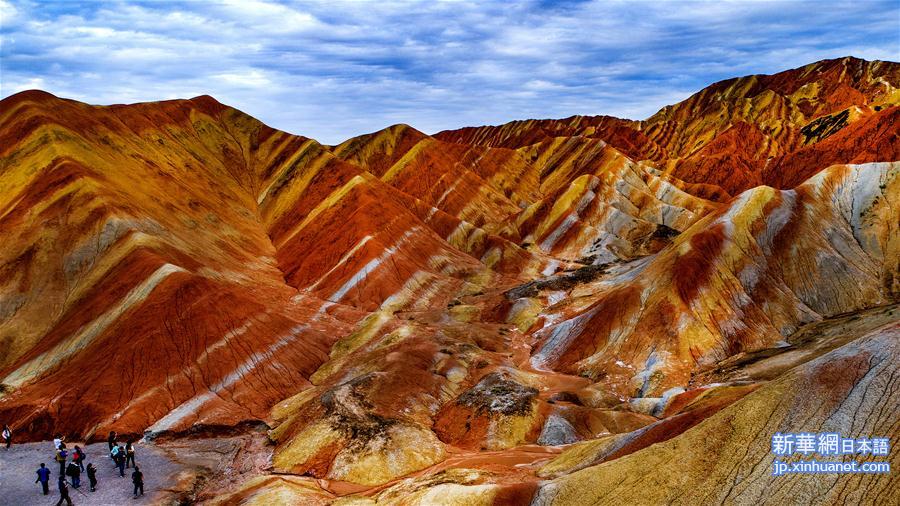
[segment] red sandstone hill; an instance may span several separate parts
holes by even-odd
[[[602,503],[605,489],[639,502],[729,498],[711,480],[732,480],[696,466],[673,486],[651,493],[612,480],[652,464],[664,476],[675,475],[692,446],[716,436],[727,446],[753,449],[719,455],[719,460],[747,472],[746,494],[767,487],[763,424],[775,429],[850,431],[859,420],[879,434],[895,436],[896,307],[900,293],[900,141],[895,120],[900,108],[900,64],[845,58],[775,74],[723,80],[641,122],[599,116],[525,121],[428,135],[400,124],[332,146],[276,130],[210,97],[131,105],[91,106],[31,90],[0,101],[0,376],[0,422],[10,421],[19,439],[47,439],[55,432],[96,439],[108,431],[167,438],[230,432],[265,423],[272,446],[270,470],[286,474],[261,475],[230,491],[223,503],[331,502],[337,493],[362,492],[355,500],[391,504]],[[822,503],[844,500],[856,492],[821,475]],[[800,409],[816,402],[829,404],[833,417]],[[890,490],[892,479],[869,483],[870,490]],[[803,412],[810,427],[790,425]],[[198,500],[223,491],[200,490]],[[854,373],[837,375],[832,362]]]

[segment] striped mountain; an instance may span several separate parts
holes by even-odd
[[[428,135],[400,124],[332,146],[276,130],[209,97],[130,105],[92,106],[30,90],[0,101],[0,376],[0,420],[10,420],[19,439],[46,439],[55,433],[95,440],[110,430],[161,441],[266,428],[273,474],[253,477],[217,501],[268,505],[272,500],[359,504],[430,504],[439,499],[464,504],[603,502],[608,494],[652,501],[729,500],[713,481],[731,477],[691,472],[678,487],[652,490],[633,471],[650,465],[671,479],[692,446],[735,423],[744,428],[721,440],[729,448],[748,444],[752,451],[721,456],[750,479],[741,489],[752,496],[768,485],[760,423],[786,430],[806,405],[799,389],[832,408],[831,416],[808,416],[812,428],[854,431],[858,421],[895,437],[889,411],[899,405],[889,364],[896,362],[896,305],[900,299],[900,143],[896,121],[900,105],[900,64],[843,58],[767,76],[750,76],[717,83],[643,121],[584,115],[563,120],[530,120]],[[855,497],[856,484],[818,498],[823,503]],[[194,500],[210,499],[224,491],[198,487]],[[830,363],[856,372],[842,377]]]

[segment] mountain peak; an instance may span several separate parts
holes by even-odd
[[[28,89],[13,94],[3,99],[5,101],[31,101],[40,102],[56,100],[60,100],[60,98],[46,91],[38,89]]]

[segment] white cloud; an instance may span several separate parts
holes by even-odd
[[[227,84],[243,87],[256,88],[260,88],[271,85],[272,81],[262,72],[258,70],[248,70],[243,72],[214,74],[212,77],[220,80]]]
[[[566,87],[546,80],[540,79],[534,79],[525,83],[522,87],[531,90],[536,91],[559,90],[566,89]]]
[[[13,81],[9,83],[10,94],[12,94],[31,89],[40,89],[44,88],[46,84],[43,78],[35,77],[20,81]]]
[[[18,15],[18,10],[9,2],[5,0],[0,0],[0,26],[10,26],[16,22]]]
[[[895,1],[832,4],[826,9],[813,2],[573,2],[556,6],[537,3],[477,2],[278,2],[270,1],[98,3],[0,1],[0,95],[6,96],[26,87],[39,87],[56,94],[94,103],[145,101],[209,94],[276,127],[331,143],[401,121],[427,131],[535,117],[563,117],[575,114],[606,114],[641,118],[718,80],[751,73],[771,73],[825,58],[849,55],[898,60],[896,21],[900,9]]]
[[[227,0],[217,5],[217,11],[224,14],[240,24],[249,25],[270,33],[284,34],[307,30],[318,29],[323,27],[316,17],[311,14],[281,4],[257,0]]]

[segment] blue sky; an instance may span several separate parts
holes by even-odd
[[[64,97],[101,104],[157,100],[209,94],[280,129],[332,143],[396,123],[408,123],[428,133],[462,126],[500,123],[514,119],[560,117],[576,114],[606,114],[641,119],[717,80],[754,73],[771,73],[823,59],[851,55],[868,59],[900,60],[900,1],[674,2],[424,2],[282,2],[255,0],[171,2],[44,2],[0,0],[0,96],[36,87]]]

